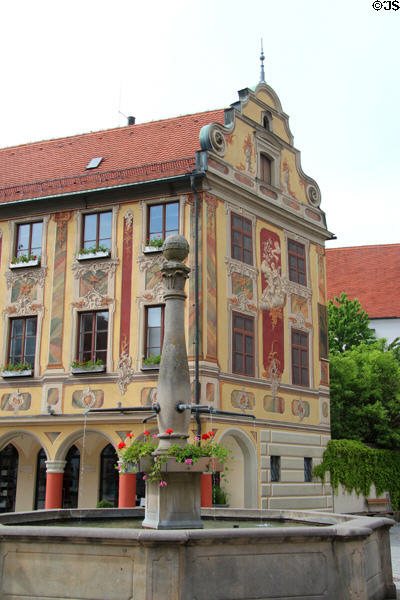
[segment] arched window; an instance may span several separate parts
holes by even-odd
[[[268,116],[266,115],[264,115],[263,118],[263,127],[268,131],[270,131],[270,120]]]
[[[41,509],[45,509],[45,502],[46,480],[46,463],[45,465],[47,459],[45,451],[41,448],[38,453],[37,458],[36,478],[35,497],[35,510]]]
[[[68,452],[66,458],[66,463],[63,480],[63,493],[62,508],[77,508],[78,504],[79,479],[80,457],[80,453],[77,447],[73,445]]]
[[[0,512],[12,512],[15,510],[16,490],[17,485],[18,463],[18,453],[16,449],[12,444],[8,444],[0,453]]]
[[[100,460],[100,479],[99,500],[107,500],[117,507],[118,505],[119,477],[116,467],[118,461],[118,457],[112,444],[107,444],[101,453]]]

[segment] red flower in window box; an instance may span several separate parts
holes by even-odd
[[[126,446],[125,442],[121,441],[118,445],[118,450],[120,450],[125,447],[126,447]]]
[[[171,429],[167,429],[165,433],[169,435],[171,435],[173,432],[173,430]]]
[[[207,433],[203,433],[205,434],[201,434],[203,435],[201,436],[203,440],[208,440],[210,437],[211,436]]]
[[[129,438],[133,438],[134,436],[135,435],[131,432],[127,434],[128,439]]]
[[[151,433],[147,430],[146,430],[143,432],[145,436],[151,435],[149,434]]]

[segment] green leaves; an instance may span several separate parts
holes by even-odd
[[[392,351],[385,351],[385,342],[380,340],[372,344],[364,343],[345,352],[332,354],[330,358],[331,400],[331,426],[333,438],[346,438],[360,441],[385,448],[400,447],[400,366]]]
[[[322,463],[314,468],[314,475],[324,480],[327,471],[331,473],[331,483],[335,491],[340,483],[349,492],[354,491],[358,494],[369,495],[371,485],[375,483],[377,495],[381,495],[384,491],[389,491],[393,509],[398,510],[400,506],[400,454],[397,450],[381,449],[375,449],[356,441],[344,439],[330,441],[324,454]]]
[[[328,302],[329,343],[330,353],[342,352],[347,350],[362,343],[371,343],[376,340],[374,332],[369,327],[369,319],[368,315],[361,307],[360,302],[356,299],[352,301],[348,298],[346,293],[342,293],[340,297],[336,297]]]

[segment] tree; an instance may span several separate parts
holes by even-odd
[[[379,340],[374,343],[368,341],[344,351],[331,353],[330,358],[331,420],[332,437],[338,439],[344,438],[356,440],[384,448],[400,447],[400,365],[393,351],[386,349],[386,340]]]
[[[350,300],[346,293],[342,293],[340,297],[335,297],[334,300],[329,300],[328,307],[329,337],[329,348],[331,353],[343,352],[362,343],[370,344],[376,340],[374,332],[369,327],[369,319],[368,315],[362,308],[358,299]]]

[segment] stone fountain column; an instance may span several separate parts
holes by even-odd
[[[165,305],[164,328],[164,337],[159,374],[158,389],[158,401],[160,408],[158,415],[159,445],[155,454],[165,453],[172,444],[183,446],[187,443],[191,413],[189,409],[179,413],[176,409],[177,404],[191,404],[191,398],[189,372],[185,338],[184,317],[186,295],[184,289],[190,270],[183,262],[188,255],[189,247],[187,240],[181,235],[172,235],[167,238],[163,246],[163,254],[167,260],[162,268],[162,274],[166,290],[164,296]],[[201,486],[200,488],[201,472],[193,472],[188,465],[168,465],[168,470],[163,478],[167,485],[160,487],[158,482],[146,482],[146,503],[145,518],[141,526],[148,528],[163,529],[201,528],[200,508]],[[165,432],[172,429],[172,433]]]

